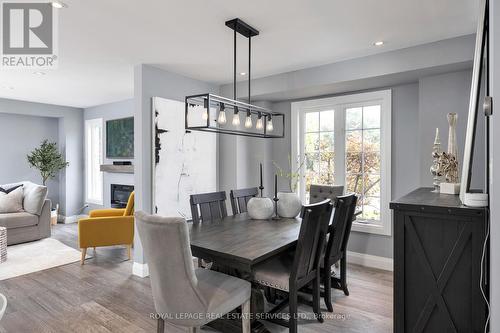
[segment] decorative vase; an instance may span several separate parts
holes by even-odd
[[[259,197],[253,197],[248,201],[247,205],[247,209],[249,216],[253,219],[262,220],[272,218],[274,209],[273,205],[273,201],[269,198]]]
[[[300,212],[302,207],[302,203],[299,197],[296,193],[292,192],[278,192],[277,196],[279,200],[277,206],[278,215],[285,218],[295,218]]]
[[[456,113],[448,113],[447,118],[449,125],[448,143],[447,152],[445,156],[443,168],[445,178],[445,182],[441,182],[440,191],[441,193],[450,194],[459,194],[460,190],[460,182],[458,174],[459,170],[458,157],[458,150],[456,140],[456,132],[457,118],[458,118]]]

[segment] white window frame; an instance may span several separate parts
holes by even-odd
[[[89,162],[88,157],[90,147],[88,141],[88,135],[90,128],[97,126],[100,128],[100,143],[99,166],[103,164],[103,139],[104,141],[103,132],[103,118],[97,118],[95,119],[89,119],[85,120],[85,130],[84,134],[85,146],[85,202],[98,205],[103,205],[104,188],[103,179],[103,173],[99,171],[98,177],[100,178],[101,194],[101,198],[89,198],[88,188],[89,184]]]
[[[391,236],[392,232],[391,228],[392,214],[389,205],[391,198],[391,135],[392,93],[390,89],[370,92],[354,94],[296,102],[291,103],[291,149],[292,163],[292,170],[297,170],[298,162],[304,155],[304,145],[299,144],[304,141],[305,113],[329,110],[335,109],[334,134],[335,146],[343,153],[335,154],[335,180],[342,180],[343,186],[345,181],[345,167],[339,169],[337,166],[345,165],[345,109],[358,104],[376,103],[381,105],[381,194],[380,198],[381,202],[380,212],[381,216],[380,223],[353,222],[352,230],[354,231]],[[305,201],[305,177],[300,177],[297,191],[302,200]],[[301,175],[305,174],[305,166],[302,164]]]

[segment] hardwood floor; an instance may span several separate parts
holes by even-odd
[[[96,254],[90,248],[88,253],[94,257],[87,260],[83,267],[78,262],[6,280],[0,282],[0,290],[8,299],[8,305],[5,316],[0,323],[0,332],[16,333],[45,332],[156,332],[156,321],[150,317],[154,310],[149,282],[149,278],[142,279],[131,274],[132,262],[127,260],[127,251],[125,247],[97,248]],[[333,290],[334,313],[328,313],[322,302],[322,313],[327,316],[323,325],[313,319],[299,320],[299,333],[352,332],[392,332],[392,273],[349,264],[348,269],[348,277],[350,296],[344,296],[342,291]],[[54,226],[52,230],[53,237],[70,246],[76,248],[77,232],[76,224]],[[288,332],[285,328],[264,322],[271,332]],[[312,309],[304,305],[299,307],[299,312],[312,316]],[[187,332],[187,330],[167,325],[166,332]],[[215,332],[208,327],[201,332]]]

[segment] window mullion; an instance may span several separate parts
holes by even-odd
[[[335,184],[344,184],[346,187],[345,154],[345,113],[345,107],[341,105],[337,105],[333,108],[335,109],[334,118],[334,147],[335,155],[334,160],[335,166]]]

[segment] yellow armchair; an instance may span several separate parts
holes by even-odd
[[[131,259],[131,248],[133,244],[134,232],[134,192],[132,192],[129,198],[125,209],[104,209],[94,210],[89,213],[89,218],[80,219],[78,223],[78,232],[79,246],[81,249],[81,263],[83,266],[88,247],[94,247],[120,245],[126,245],[129,259]]]

